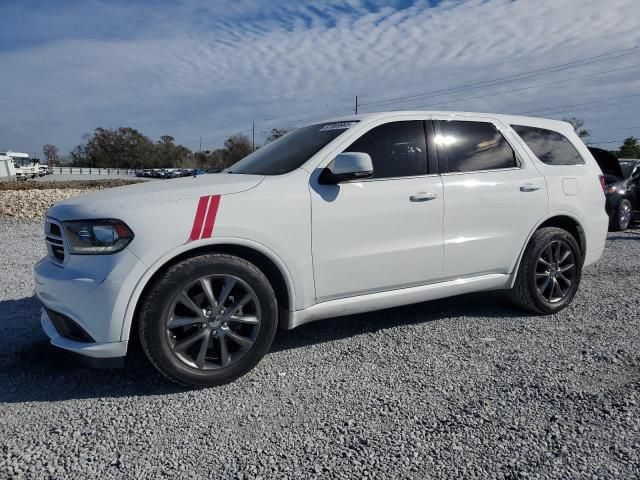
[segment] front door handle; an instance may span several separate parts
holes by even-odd
[[[528,183],[521,186],[520,189],[521,192],[531,192],[536,191],[541,189],[542,188],[538,185]]]
[[[435,193],[419,192],[410,196],[410,201],[413,202],[422,202],[436,199],[437,198],[437,194]]]

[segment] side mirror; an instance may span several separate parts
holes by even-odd
[[[336,184],[347,181],[361,179],[371,177],[374,172],[372,161],[370,156],[366,153],[354,152],[345,152],[337,155],[333,161],[322,171],[318,179],[320,184]]]

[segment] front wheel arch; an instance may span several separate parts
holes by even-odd
[[[279,305],[285,310],[294,311],[295,293],[290,275],[284,266],[277,264],[275,260],[263,252],[255,248],[237,243],[220,243],[206,245],[191,249],[180,253],[166,260],[160,265],[156,267],[152,275],[145,280],[142,289],[136,289],[137,293],[132,293],[132,301],[136,302],[132,312],[128,307],[124,318],[121,336],[121,341],[131,340],[132,333],[135,334],[142,304],[146,294],[156,280],[168,269],[177,263],[189,258],[209,253],[223,253],[239,257],[250,262],[263,272],[271,284],[276,296]]]

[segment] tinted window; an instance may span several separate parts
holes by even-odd
[[[447,172],[466,172],[510,168],[517,166],[516,158],[514,152],[506,140],[493,124],[484,122],[460,121],[439,121],[439,132],[436,136],[436,142],[447,162]]]
[[[290,172],[299,167],[322,148],[357,122],[352,121],[348,122],[336,122],[307,126],[296,130],[260,148],[224,171],[230,173],[264,175],[278,175]]]
[[[564,136],[557,132],[545,129],[526,126],[512,125],[512,127],[525,142],[534,154],[543,162],[550,165],[573,165],[584,164],[584,161],[572,143]]]
[[[636,164],[636,162],[628,161],[620,161],[620,166],[623,174],[623,178],[628,178],[632,176],[632,173]]]
[[[422,121],[402,121],[389,123],[376,127],[365,134],[344,151],[349,152],[359,152],[366,153],[371,156],[374,168],[374,178],[384,178],[425,175],[427,171],[427,159],[424,126]]]

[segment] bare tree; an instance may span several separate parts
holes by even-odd
[[[54,145],[50,144],[45,144],[43,147],[43,155],[48,166],[54,166],[60,163],[60,160],[58,148]]]
[[[585,139],[589,137],[591,133],[587,129],[583,128],[585,124],[585,121],[581,119],[574,117],[566,118],[562,120],[569,123],[573,126],[576,133],[581,139]]]
[[[265,141],[265,145],[285,135],[291,131],[292,131],[292,129],[282,128],[273,128],[270,132]]]

